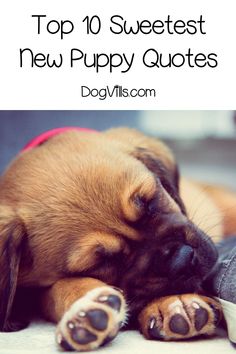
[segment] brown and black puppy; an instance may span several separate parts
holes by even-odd
[[[16,289],[36,289],[41,310],[45,318],[58,323],[57,330],[57,343],[66,349],[83,350],[95,349],[114,338],[127,317],[127,300],[131,320],[147,338],[168,340],[187,338],[201,334],[213,334],[220,311],[220,305],[211,298],[199,295],[202,282],[211,270],[217,259],[217,252],[211,239],[205,232],[215,238],[223,236],[224,221],[231,222],[231,229],[236,229],[233,216],[223,214],[236,200],[235,196],[219,189],[209,189],[206,193],[204,188],[186,180],[179,181],[178,170],[172,153],[162,142],[145,136],[134,130],[122,128],[99,133],[70,131],[51,138],[42,145],[21,154],[13,161],[0,180],[0,325],[2,331],[18,330],[21,326],[14,317],[13,307]],[[27,308],[21,296],[21,306]]]

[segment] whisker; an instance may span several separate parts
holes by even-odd
[[[201,228],[201,225],[205,223],[206,219],[212,219],[218,217],[222,218],[221,219],[221,221],[218,221],[218,224],[219,224],[223,223],[224,215],[227,211],[231,211],[231,210],[235,209],[235,216],[236,214],[236,203],[235,205],[228,207],[220,209],[217,211],[212,212],[204,215],[200,221],[196,224],[197,223],[192,220],[193,219],[189,219],[193,222],[194,222],[197,227]],[[214,224],[210,227],[214,227],[217,226],[217,224]]]
[[[189,209],[189,218],[194,219],[194,217],[195,217],[199,207],[202,203],[207,197],[205,194],[206,190],[206,187],[203,187],[199,194],[196,195],[195,204],[196,205],[191,207],[192,208],[194,207],[194,210]],[[198,198],[202,197],[201,198],[201,199]],[[197,202],[197,206],[196,204]]]

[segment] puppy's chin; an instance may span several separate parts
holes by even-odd
[[[188,278],[183,277],[178,279],[174,282],[170,283],[169,279],[163,279],[159,282],[151,284],[147,284],[147,286],[138,288],[132,288],[131,292],[127,292],[125,291],[129,305],[130,312],[131,318],[131,322],[140,311],[149,303],[155,299],[166,296],[183,294],[188,293],[203,293],[202,284],[202,279],[197,276],[193,276]]]
[[[203,276],[195,270],[196,271],[186,271],[179,275],[174,278],[169,276],[150,278],[146,277],[145,284],[144,286],[143,279],[139,279],[137,276],[134,281],[134,279],[129,279],[129,287],[123,286],[126,293],[128,298],[131,302],[135,301],[136,303],[135,307],[138,308],[140,303],[146,303],[160,297],[188,293],[203,293],[203,282],[207,275]]]
[[[167,289],[168,295],[175,294],[179,294],[196,292],[198,293],[202,291],[202,285],[203,281],[199,276],[195,275],[188,277],[182,276],[170,285],[169,289]]]

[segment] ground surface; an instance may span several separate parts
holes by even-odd
[[[116,339],[105,347],[98,350],[97,353],[116,354],[126,353],[139,354],[182,354],[186,353],[193,354],[235,354],[235,350],[231,345],[227,339],[220,338],[180,342],[166,342],[146,341],[138,332],[130,331],[120,333]],[[0,354],[55,354],[59,353],[54,340],[54,326],[46,323],[34,323],[29,328],[19,332],[0,334]]]

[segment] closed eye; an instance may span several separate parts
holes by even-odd
[[[158,211],[158,198],[159,197],[155,196],[152,198],[147,199],[143,196],[142,196],[136,195],[138,196],[135,196],[134,202],[136,206],[139,210],[139,216],[140,214],[139,220],[146,216],[150,216],[149,217],[156,215]]]
[[[155,216],[158,212],[158,202],[159,202],[157,197],[156,197],[152,199],[147,203],[147,212],[146,212],[150,217]]]

